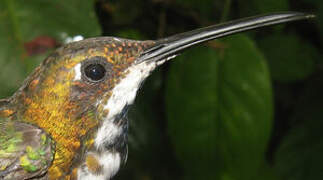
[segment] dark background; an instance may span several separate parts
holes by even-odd
[[[238,18],[277,11],[298,11],[316,14],[316,19],[265,28],[210,42],[188,50],[173,61],[167,63],[154,72],[147,80],[129,114],[130,128],[128,163],[119,173],[115,179],[139,179],[144,180],[157,179],[208,179],[231,180],[317,180],[323,177],[323,94],[323,66],[322,55],[323,21],[323,1],[319,0],[179,0],[103,0],[99,1],[83,0],[27,0],[2,0],[0,6],[0,98],[10,96],[19,86],[24,78],[54,49],[80,35],[86,38],[100,35],[121,37],[141,40],[158,38]]]

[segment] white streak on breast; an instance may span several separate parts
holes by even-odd
[[[156,68],[157,64],[154,62],[148,63],[144,62],[139,64],[131,66],[128,68],[126,76],[116,85],[112,91],[112,94],[104,108],[109,110],[108,117],[105,118],[103,124],[99,129],[97,135],[95,139],[95,146],[99,149],[104,142],[110,142],[121,133],[121,129],[119,127],[119,131],[114,127],[113,122],[115,116],[122,112],[123,108],[128,104],[132,104],[136,96],[137,91],[144,79],[148,77],[152,70]]]
[[[99,161],[103,168],[104,177],[109,178],[113,177],[118,171],[120,167],[121,159],[120,154],[118,153],[114,153],[106,152],[108,153],[103,153],[100,158]]]
[[[120,167],[121,162],[121,158],[119,153],[113,153],[108,151],[101,154],[95,156],[99,161],[99,163],[102,168],[102,174],[92,174],[85,166],[85,169],[79,168],[78,171],[78,180],[108,180],[112,178],[118,171]]]

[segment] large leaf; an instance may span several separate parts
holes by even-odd
[[[272,121],[272,99],[270,81],[267,67],[263,57],[250,39],[240,35],[226,39],[223,43],[226,48],[219,52],[211,48],[201,47],[193,49],[179,57],[172,65],[169,73],[166,96],[166,100],[169,132],[178,159],[183,167],[188,179],[214,179],[219,176],[223,179],[252,180],[264,161],[264,154],[270,134]]]
[[[85,37],[96,36],[100,34],[100,29],[95,16],[93,4],[95,2],[91,0],[58,0],[54,1],[48,0],[28,0],[28,2],[20,0],[1,0],[0,4],[0,65],[1,69],[0,74],[0,81],[1,85],[0,94],[0,98],[11,94],[21,83],[21,82],[30,71],[45,57],[44,55],[36,56],[31,52],[27,52],[25,48],[38,43],[34,40],[38,38],[38,42],[43,40],[57,42],[57,44],[61,44],[66,38],[78,35]],[[52,43],[51,48],[57,45]],[[45,48],[41,46],[37,48]]]
[[[323,150],[323,138],[322,134],[323,120],[323,103],[322,93],[323,89],[322,72],[315,81],[310,82],[299,101],[296,107],[292,120],[291,128],[287,135],[283,140],[275,156],[275,169],[281,177],[281,179],[288,180],[313,180],[322,179],[323,175],[323,165],[322,167],[323,158],[322,154]]]
[[[303,80],[313,73],[315,66],[315,61],[319,59],[319,55],[315,48],[309,43],[301,39],[294,34],[283,35],[281,34],[274,34],[263,39],[259,41],[259,46],[263,49],[270,68],[273,79],[276,80],[286,82],[291,82],[299,80]]]

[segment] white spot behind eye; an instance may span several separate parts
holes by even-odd
[[[77,64],[74,68],[75,76],[74,77],[74,81],[81,80],[81,63]]]

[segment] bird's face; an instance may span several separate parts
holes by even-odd
[[[121,146],[117,143],[125,143],[126,139],[127,123],[124,117],[129,105],[133,102],[140,84],[159,63],[151,62],[136,62],[137,57],[146,49],[153,45],[153,41],[135,41],[106,37],[101,37],[72,43],[60,48],[44,61],[42,65],[27,79],[24,85],[16,94],[17,105],[21,106],[19,114],[23,119],[44,129],[51,135],[56,143],[57,150],[55,155],[54,164],[65,164],[61,168],[54,170],[59,172],[63,168],[68,168],[75,159],[75,153],[80,151],[85,152],[89,149],[94,148],[103,150],[109,147],[116,147]],[[124,160],[127,157],[120,157]]]

